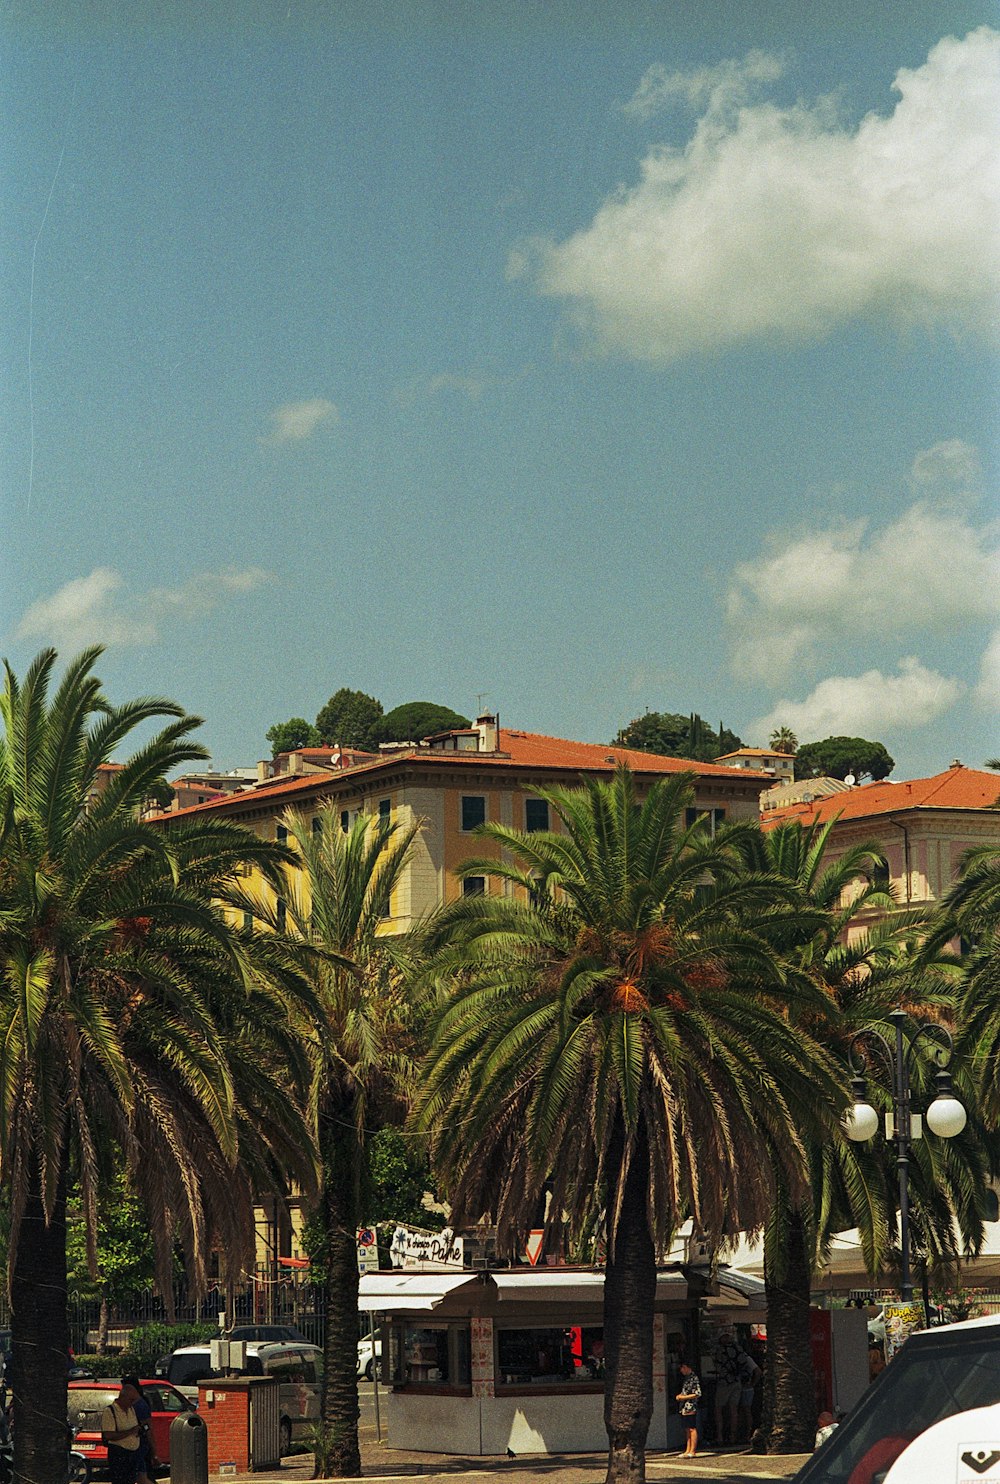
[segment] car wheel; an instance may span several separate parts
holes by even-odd
[[[369,1381],[373,1381],[374,1368],[374,1364],[372,1360],[369,1360],[365,1368],[365,1378]]]
[[[280,1420],[279,1431],[279,1453],[283,1457],[289,1454],[291,1450],[292,1436],[291,1424],[288,1418],[284,1418]]]

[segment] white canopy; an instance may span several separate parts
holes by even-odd
[[[406,1311],[424,1311],[438,1307],[444,1299],[465,1286],[471,1288],[480,1281],[479,1275],[466,1271],[440,1272],[392,1271],[361,1275],[359,1286],[359,1309],[364,1312],[381,1311],[399,1312]]]

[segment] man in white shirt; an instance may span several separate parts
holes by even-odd
[[[134,1408],[139,1395],[134,1387],[127,1382],[123,1382],[118,1396],[103,1412],[101,1422],[102,1437],[107,1446],[109,1471],[111,1484],[135,1484],[140,1458],[140,1427]]]

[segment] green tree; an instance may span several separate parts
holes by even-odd
[[[93,1270],[99,1191],[123,1168],[146,1203],[161,1293],[169,1295],[174,1236],[184,1243],[187,1272],[196,1290],[204,1285],[206,1248],[214,1232],[236,1264],[253,1254],[252,1184],[267,1189],[279,1164],[310,1180],[308,1131],[295,1111],[296,1042],[288,1035],[289,998],[282,990],[258,986],[254,934],[233,935],[212,899],[225,898],[242,861],[254,862],[273,877],[280,852],[226,822],[177,820],[167,829],[142,821],[140,807],[167,772],[206,756],[189,735],[197,722],[172,703],[150,698],[113,706],[93,673],[99,649],[73,660],[50,699],[54,651],[40,653],[21,683],[6,664],[0,744],[0,1176],[11,1198],[10,1271],[15,1477],[28,1481],[66,1478],[67,1190],[71,1168],[78,1180]],[[167,724],[136,751],[96,795],[97,769],[140,728],[167,717]],[[260,962],[277,959],[282,946],[267,942]]]
[[[962,979],[961,990],[965,1048],[973,1063],[985,1113],[994,1131],[1000,1124],[1000,846],[989,844],[971,849],[963,857],[958,878],[946,895],[929,934],[926,951],[931,954],[949,949],[955,938],[960,939]]]
[[[385,715],[381,723],[379,732],[380,740],[387,741],[421,740],[438,732],[469,727],[471,721],[446,707],[432,702],[416,701],[400,705]]]
[[[761,925],[785,960],[788,978],[808,980],[822,993],[834,1013],[817,1016],[808,1010],[798,1023],[838,1065],[845,1085],[851,1075],[846,1052],[852,1036],[863,1028],[875,1028],[891,1038],[895,1035],[888,1013],[902,1002],[915,1014],[938,1016],[955,1004],[946,973],[933,963],[916,973],[910,961],[915,918],[899,923],[892,897],[879,886],[886,865],[877,844],[858,844],[830,859],[827,854],[833,823],[803,827],[796,821],[744,835],[744,869],[767,873],[795,889],[800,901],[787,918],[775,913]],[[797,1196],[778,1177],[777,1198],[764,1228],[768,1337],[763,1413],[758,1445],[774,1453],[809,1451],[816,1427],[808,1298],[833,1234],[857,1226],[866,1265],[873,1278],[888,1260],[899,1183],[889,1145],[855,1145],[838,1126],[806,1141],[811,1176],[808,1189]],[[982,1208],[976,1193],[985,1188],[986,1161],[982,1145],[971,1131],[959,1144],[926,1139],[914,1148],[911,1170],[915,1228],[922,1233],[926,1249],[939,1260],[953,1259],[955,1226],[974,1247],[981,1230]],[[872,913],[893,913],[894,917],[863,930]],[[888,1090],[876,1094],[888,1105]]]
[[[355,1231],[368,1218],[368,1129],[404,1111],[400,1098],[408,1067],[408,1012],[401,974],[408,947],[404,938],[379,933],[390,911],[391,897],[409,856],[418,826],[361,816],[346,833],[341,830],[338,811],[329,805],[317,814],[319,828],[292,811],[284,820],[298,856],[298,867],[289,873],[285,891],[289,929],[309,948],[316,1006],[302,1031],[310,1063],[310,1106],[315,1116],[315,1137],[320,1156],[320,1183],[316,1206],[319,1234],[311,1256],[324,1276],[326,1325],[321,1420],[315,1455],[315,1478],[360,1476],[356,1363],[358,1288]]]
[[[383,712],[381,701],[361,691],[342,688],[332,695],[317,715],[315,725],[322,743],[331,746],[341,745],[345,747],[368,751],[377,751]]]
[[[708,727],[697,713],[686,715],[648,711],[642,716],[635,718],[617,734],[613,744],[667,756],[689,758],[693,760],[708,761],[744,746],[739,736],[721,724],[717,732]]]
[[[714,1245],[731,1227],[762,1225],[770,1212],[776,1172],[797,1192],[805,1180],[804,1136],[831,1124],[846,1098],[827,1054],[795,1024],[801,995],[820,1016],[824,997],[806,980],[786,987],[779,961],[750,924],[782,899],[782,888],[748,872],[722,884],[743,827],[732,826],[727,845],[682,822],[694,796],[686,776],[657,782],[639,804],[627,769],[610,782],[543,791],[562,828],[529,834],[491,823],[481,832],[510,854],[462,867],[509,881],[517,895],[469,896],[444,909],[429,937],[431,980],[440,990],[417,1113],[459,1226],[487,1214],[495,1220],[500,1244],[515,1252],[550,1196],[547,1225],[568,1221],[568,1241],[576,1243],[602,1210],[607,1243],[604,1309],[609,1484],[641,1480],[652,1405],[653,1307],[657,1260],[685,1218]]]
[[[100,1194],[96,1231],[96,1277],[92,1269],[89,1251],[91,1243],[85,1214],[79,1201],[79,1189],[70,1189],[67,1206],[67,1285],[72,1297],[96,1297],[101,1301],[96,1352],[102,1355],[107,1351],[110,1310],[143,1286],[152,1284],[155,1274],[155,1251],[148,1218],[140,1200],[131,1189],[125,1172],[117,1170],[108,1189]]]
[[[292,751],[304,747],[320,746],[321,740],[317,727],[300,717],[293,717],[286,721],[274,724],[266,733],[266,739],[271,745],[273,757],[277,757],[280,753]]]
[[[866,776],[876,781],[886,778],[894,768],[894,760],[881,743],[868,741],[862,738],[838,736],[800,745],[795,755],[795,780],[826,776],[843,780],[851,773],[859,781]]]
[[[783,726],[772,731],[769,740],[771,748],[775,751],[787,755],[794,755],[798,749],[798,740],[795,734],[790,728]]]

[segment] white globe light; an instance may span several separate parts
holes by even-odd
[[[872,1138],[877,1130],[879,1122],[877,1111],[868,1102],[858,1101],[849,1108],[842,1118],[842,1126],[848,1138],[854,1142],[865,1142]]]
[[[960,1101],[952,1096],[938,1096],[929,1105],[926,1116],[927,1123],[932,1132],[943,1138],[951,1138],[957,1136],[966,1127],[967,1113]]]

